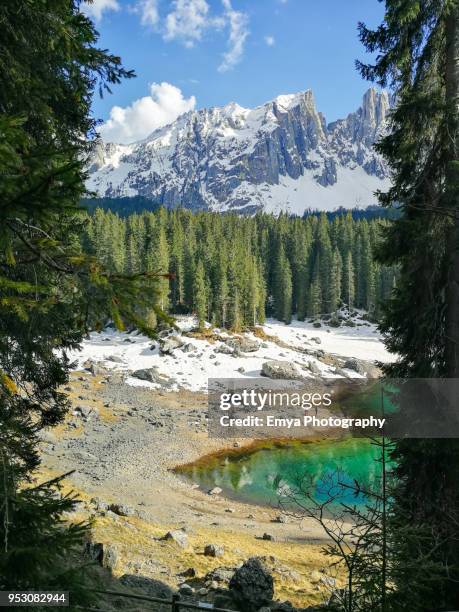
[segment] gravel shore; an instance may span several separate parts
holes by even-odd
[[[323,569],[327,562],[321,551],[325,539],[322,530],[312,521],[278,523],[278,509],[246,504],[218,495],[213,495],[174,473],[172,468],[233,445],[235,441],[208,438],[206,421],[207,396],[189,391],[169,392],[127,385],[118,374],[74,372],[66,389],[74,409],[64,424],[44,434],[42,444],[42,478],[74,471],[66,479],[66,484],[78,493],[83,502],[71,520],[95,517],[92,540],[114,552],[115,563],[109,568],[115,579],[127,584],[138,579],[168,589],[178,589],[183,582],[183,573],[192,567],[202,586],[206,586],[206,575],[220,567],[237,567],[251,556],[262,556],[273,563],[277,597],[304,604],[320,602],[324,586]],[[163,537],[172,530],[186,532],[188,544],[184,547]],[[207,557],[203,551],[208,544],[224,549],[223,557]],[[252,442],[246,439],[236,441],[241,448]]]
[[[234,441],[208,438],[206,420],[207,399],[205,395],[184,391],[171,393],[126,385],[119,376],[94,376],[87,372],[77,372],[72,377],[69,393],[74,407],[74,413],[58,431],[47,434],[43,443],[44,467],[54,473],[74,470],[70,480],[75,489],[109,503],[121,503],[139,510],[145,518],[150,517],[157,524],[185,523],[192,526],[208,526],[210,517],[218,516],[219,524],[238,530],[267,529],[282,540],[304,538],[306,532],[312,541],[322,540],[322,534],[314,524],[303,526],[300,534],[297,526],[277,525],[271,522],[277,510],[249,505],[211,495],[172,472],[175,466],[193,461],[204,455],[233,445]],[[242,447],[251,441],[246,439],[236,442]],[[230,514],[224,511],[230,506],[235,511]],[[247,523],[247,515],[255,517]],[[81,410],[88,416],[82,417]]]

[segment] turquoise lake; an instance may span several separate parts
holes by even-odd
[[[275,446],[248,452],[232,452],[206,457],[195,463],[180,468],[179,472],[206,490],[216,486],[222,489],[225,496],[245,502],[273,506],[277,506],[281,498],[286,499],[301,481],[307,484],[315,499],[322,499],[339,472],[339,482],[352,484],[355,478],[361,485],[368,487],[377,487],[380,479],[381,471],[380,457],[381,449],[366,438],[349,438],[344,440],[330,440],[304,443],[293,442],[285,446]],[[350,502],[360,504],[366,502],[362,496],[356,498],[351,490],[344,489],[339,501]]]

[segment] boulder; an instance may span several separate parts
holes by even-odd
[[[229,355],[233,354],[234,350],[232,347],[225,344],[223,344],[214,349],[215,353],[227,354]]]
[[[289,361],[271,360],[266,362],[262,366],[261,375],[274,379],[300,380],[303,378],[297,369],[294,363]]]
[[[194,345],[191,343],[186,343],[188,344],[184,344],[181,348],[181,351],[187,353],[193,352],[195,349]]]
[[[101,543],[87,542],[85,546],[85,554],[93,560],[98,562],[98,563],[102,564],[103,553],[104,549],[104,545]]]
[[[287,519],[288,518],[284,515],[280,514],[281,515],[278,515],[273,519],[272,520],[273,523],[279,523],[284,524],[288,522]]]
[[[109,569],[113,569],[118,561],[118,552],[114,546],[101,543],[87,542],[85,549],[85,554],[100,565]]]
[[[235,571],[235,567],[229,567],[221,566],[212,570],[205,575],[204,580],[206,584],[209,583],[215,582],[219,584],[228,584],[233,576]]]
[[[98,497],[93,497],[95,498],[91,498],[90,502],[95,508],[98,512],[104,512],[108,510],[109,509],[109,505]]]
[[[162,539],[167,541],[171,541],[183,548],[186,548],[188,545],[188,536],[184,531],[180,530],[171,530],[165,534]]]
[[[90,372],[95,376],[103,375],[107,373],[107,370],[101,366],[90,359],[83,364],[86,370]]]
[[[132,376],[141,380],[147,381],[165,387],[171,387],[174,383],[172,379],[166,375],[159,372],[156,366],[150,368],[140,369],[133,372]]]
[[[205,556],[214,557],[220,557],[224,555],[224,550],[223,546],[221,546],[214,544],[207,544],[204,548],[204,554]]]
[[[334,372],[337,376],[341,376],[345,378],[349,378],[349,374],[339,367],[335,367]]]
[[[316,343],[317,344],[321,344],[322,342],[320,338],[318,337],[313,337],[312,336],[311,341]]]
[[[319,367],[316,362],[312,361],[309,361],[307,365],[308,368],[312,374],[317,375],[321,375],[321,371]]]
[[[119,579],[120,584],[129,588],[139,591],[144,595],[154,597],[166,599],[170,600],[173,594],[173,590],[163,582],[156,579],[134,574],[124,574]],[[122,607],[118,604],[117,608]],[[131,607],[126,609],[133,609]]]
[[[125,517],[132,516],[136,515],[136,511],[132,508],[129,506],[123,504],[113,503],[108,505],[108,510],[119,516]]]
[[[107,545],[105,549],[103,557],[103,566],[109,569],[114,569],[118,561],[119,556],[116,548],[111,545]]]
[[[213,487],[212,489],[208,491],[208,494],[211,495],[220,495],[218,494],[222,493],[222,489],[219,487]]]
[[[227,346],[234,350],[242,352],[256,352],[260,348],[260,344],[258,341],[240,336],[230,338],[225,342]]]
[[[264,532],[266,533],[263,533],[262,539],[266,541],[275,541],[275,537],[271,534]]]
[[[191,586],[186,583],[182,583],[184,584],[179,585],[179,593],[184,596],[187,597],[191,596],[194,594],[194,590]]]
[[[111,355],[107,357],[107,361],[120,364],[124,363],[123,359],[120,357],[116,355]]]
[[[256,556],[247,560],[240,568],[236,570],[230,581],[229,588],[231,594],[233,598],[243,612],[252,612],[272,602],[274,592],[273,583],[273,577],[263,564]]]
[[[82,405],[77,405],[75,409],[75,414],[82,417],[87,420],[91,418],[92,417],[97,417],[98,415],[97,409],[95,407]]]
[[[164,338],[160,338],[159,342],[160,346],[160,350],[161,354],[172,354],[176,350],[180,348],[185,344],[184,341],[177,336],[172,336]]]
[[[355,358],[350,358],[352,359],[347,359],[343,365],[343,368],[351,370],[363,375],[366,373],[366,368],[364,364],[362,362]]]

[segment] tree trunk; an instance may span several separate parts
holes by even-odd
[[[459,3],[458,1],[447,18],[446,33],[447,39],[446,92],[449,117],[448,121],[451,152],[447,186],[448,190],[447,197],[449,205],[452,209],[454,216],[448,239],[449,266],[448,273],[447,302],[446,344],[447,377],[452,378],[459,378],[459,195],[455,189],[457,182],[458,147],[459,143],[458,131],[459,103]]]

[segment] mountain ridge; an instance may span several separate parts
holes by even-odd
[[[373,149],[373,143],[383,134],[390,105],[387,93],[373,88],[364,93],[362,107],[344,117],[328,124],[322,112],[317,111],[312,90],[279,96],[253,109],[243,108],[235,102],[219,107],[189,111],[170,124],[157,129],[144,139],[127,145],[97,142],[88,170],[89,176],[87,187],[102,197],[142,196],[171,208],[179,206],[196,210],[229,211],[251,213],[261,210],[277,213],[284,211],[300,214],[308,209],[331,210],[340,207],[351,208],[375,204],[374,190],[388,188],[390,175],[384,161]]]

